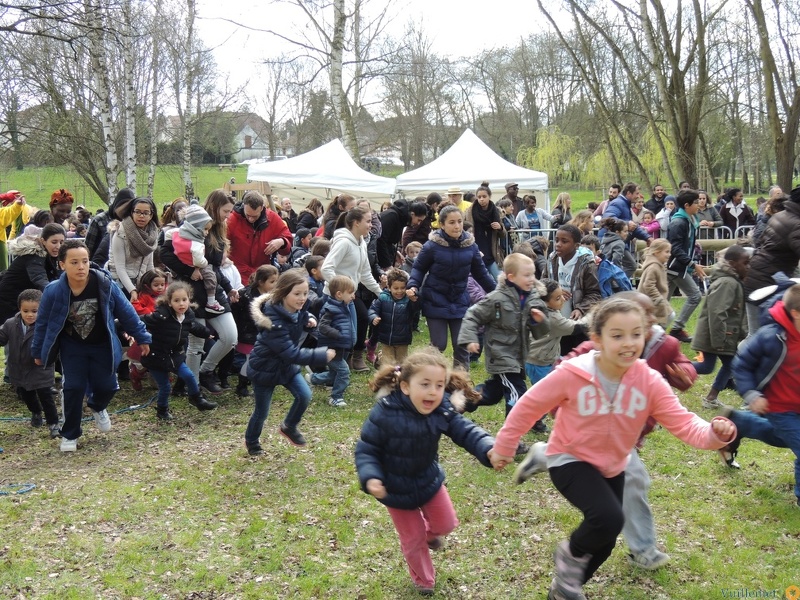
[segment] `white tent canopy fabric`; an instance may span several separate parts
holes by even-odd
[[[459,187],[464,191],[474,190],[482,181],[488,181],[493,191],[502,192],[497,198],[504,194],[504,184],[514,182],[518,184],[521,191],[548,191],[548,176],[544,173],[524,168],[507,161],[498,155],[489,147],[471,130],[467,129],[455,143],[446,152],[430,163],[419,168],[400,175],[396,179],[396,192],[408,197],[435,191],[443,195],[449,187]]]
[[[295,210],[305,206],[314,196],[327,205],[326,198],[330,199],[341,193],[348,193],[354,196],[367,198],[376,209],[394,194],[395,180],[372,174],[360,168],[349,155],[338,138],[324,145],[296,157],[280,161],[252,164],[248,166],[247,180],[268,182],[277,196],[290,198],[297,201]]]

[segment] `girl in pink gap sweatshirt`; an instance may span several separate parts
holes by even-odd
[[[591,337],[597,350],[566,361],[524,394],[508,416],[496,439],[490,458],[494,467],[499,470],[512,462],[520,438],[535,422],[552,409],[560,408],[546,451],[549,472],[554,485],[567,500],[583,512],[584,519],[568,540],[561,542],[555,550],[555,573],[548,599],[585,600],[582,587],[611,553],[624,522],[622,507],[625,465],[649,416],[684,442],[701,449],[719,449],[735,437],[736,427],[727,419],[718,416],[709,423],[683,407],[661,374],[649,368],[641,357],[646,333],[645,315],[639,305],[627,299],[611,298],[597,306],[592,323]]]

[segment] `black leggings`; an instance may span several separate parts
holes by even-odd
[[[622,508],[624,484],[624,471],[615,477],[605,478],[594,466],[584,462],[574,462],[549,469],[551,479],[558,490],[566,499],[583,513],[584,519],[570,537],[570,552],[577,557],[591,554],[585,574],[584,583],[589,580],[599,566],[605,562],[612,552],[617,538],[623,527],[624,519]]]
[[[356,315],[356,323],[357,327],[354,351],[363,351],[365,347],[365,342],[367,338],[368,320],[368,308],[362,299],[357,296],[353,299]]]
[[[26,390],[21,387],[17,388],[17,392],[19,396],[25,403],[29,411],[33,414],[44,412],[45,422],[49,425],[57,424],[59,420],[58,415],[57,408],[54,401],[52,390],[49,386],[32,390]]]

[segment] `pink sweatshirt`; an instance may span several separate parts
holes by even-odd
[[[607,478],[613,477],[624,471],[628,458],[649,416],[653,418],[679,439],[695,447],[703,449],[719,449],[728,443],[716,437],[709,422],[690,412],[682,405],[662,376],[640,359],[623,375],[614,402],[609,402],[596,376],[596,350],[563,362],[550,374],[527,391],[514,406],[496,438],[494,449],[500,455],[513,456],[521,436],[529,430],[537,420],[554,408],[560,407],[547,447],[546,455],[567,454],[593,465]]]

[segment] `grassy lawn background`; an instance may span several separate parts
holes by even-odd
[[[323,389],[315,388],[313,401],[300,426],[310,443],[303,450],[290,446],[276,431],[291,402],[285,390],[278,388],[262,440],[265,456],[248,458],[242,441],[252,402],[226,393],[216,411],[201,414],[181,399],[173,401],[174,425],[157,424],[153,406],[112,416],[114,430],[105,436],[88,422],[77,453],[63,455],[43,430],[33,431],[25,420],[0,420],[0,484],[32,482],[38,487],[28,494],[0,497],[0,520],[5,525],[0,551],[0,598],[225,598],[415,598],[386,508],[359,490],[352,455],[362,423],[374,401],[366,387],[367,375],[354,374],[345,409],[329,408]],[[742,471],[723,469],[715,453],[691,449],[661,429],[649,437],[642,455],[653,479],[651,498],[660,542],[673,561],[655,573],[629,567],[623,540],[586,589],[590,599],[724,598],[723,590],[781,590],[800,581],[797,559],[800,512],[794,504],[792,454],[749,441],[742,446]],[[434,556],[440,598],[545,598],[553,570],[552,549],[579,521],[580,515],[557,493],[545,474],[521,486],[513,485],[511,468],[499,474],[485,468],[446,438],[441,443],[441,459],[461,525]],[[0,418],[22,417],[26,411],[7,385],[0,388]],[[471,418],[494,434],[502,424],[502,405],[480,408]],[[712,376],[704,376],[681,400],[707,419],[714,414],[699,407]],[[135,394],[125,382],[110,409],[117,410],[142,402],[152,394]],[[486,376],[481,364],[471,371],[476,383]],[[725,391],[721,399],[737,406],[733,392]],[[427,335],[419,335],[414,345],[425,344]]]

